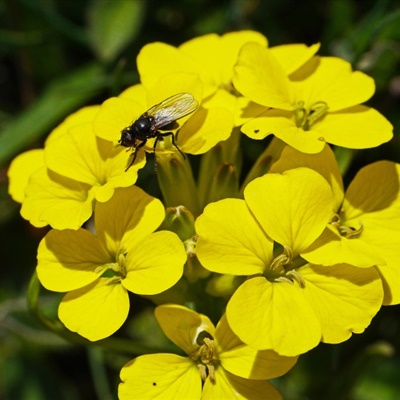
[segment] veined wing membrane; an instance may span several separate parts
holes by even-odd
[[[179,93],[168,98],[156,105],[150,108],[144,115],[154,117],[155,123],[155,129],[157,130],[171,123],[192,113],[196,110],[198,106],[198,102],[194,99],[192,95],[188,93]]]

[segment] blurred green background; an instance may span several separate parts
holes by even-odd
[[[377,86],[376,95],[368,103],[387,117],[395,127],[395,138],[388,144],[369,150],[339,152],[342,164],[349,163],[345,179],[347,183],[361,166],[376,160],[387,159],[400,162],[400,2],[396,0],[279,0],[1,0],[0,5],[0,241],[1,245],[0,292],[0,400],[69,400],[116,399],[119,369],[133,354],[115,353],[97,346],[87,347],[69,343],[49,332],[28,312],[25,298],[30,277],[35,267],[36,248],[47,229],[35,229],[19,216],[19,205],[13,202],[7,194],[7,167],[14,156],[28,149],[41,147],[47,134],[70,113],[84,105],[98,104],[130,85],[138,82],[135,60],[139,49],[148,42],[161,41],[177,45],[195,36],[213,32],[221,34],[230,30],[255,29],[266,35],[271,46],[292,43],[322,43],[319,54],[343,57],[375,79]],[[330,400],[400,400],[400,306],[383,307],[364,334],[355,336],[341,345],[322,345],[302,357],[290,373],[274,382],[287,400],[319,399]],[[160,334],[149,317],[146,301],[135,298],[136,310],[144,310],[133,325],[126,328],[139,337],[148,337],[156,344]],[[250,165],[266,144],[243,139],[244,160]],[[142,178],[143,188],[156,193],[154,171],[150,167],[150,172]],[[43,298],[47,308],[54,313],[57,299],[47,293]]]

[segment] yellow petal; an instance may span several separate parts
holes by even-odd
[[[122,368],[120,376],[122,382],[119,386],[118,391],[118,398],[121,400],[152,400],[156,399],[161,400],[176,400],[180,399],[201,400],[202,387],[200,375],[197,366],[188,358],[172,354],[155,354],[153,355],[146,355],[138,357],[127,364]]]
[[[292,112],[273,109],[269,109],[253,119],[245,123],[241,129],[243,133],[253,139],[260,140],[271,134],[277,137],[289,145],[302,152],[313,154],[321,152],[323,149],[327,140],[321,136],[321,132],[313,129],[305,132],[302,128],[296,126],[294,121]]]
[[[278,355],[276,352],[269,350],[260,351],[244,344],[233,332],[227,322],[226,317],[224,314],[218,324],[215,334],[215,337],[218,347],[217,346],[218,358],[222,367],[233,374],[248,379],[270,379],[278,377],[286,373],[297,362],[297,357],[286,357]]]
[[[303,288],[285,282],[279,283],[272,283],[261,277],[256,277],[248,280],[239,287],[230,300],[227,306],[227,320],[234,333],[245,343],[260,350],[271,349],[282,355],[293,356],[304,353],[317,345],[321,338],[321,327],[317,316],[304,296]]]
[[[61,136],[68,132],[71,127],[78,125],[82,123],[91,122],[93,121],[101,106],[96,105],[94,106],[90,106],[84,107],[75,112],[71,114],[59,125],[54,129],[51,132],[47,138],[45,144],[46,146],[51,143],[51,141],[58,139]]]
[[[179,72],[197,74],[201,77],[204,85],[205,96],[211,95],[216,88],[214,84],[210,85],[210,79],[206,77],[205,79],[202,77],[210,75],[199,63],[199,62],[175,47],[161,42],[156,42],[145,45],[140,51],[137,58],[137,65],[141,80],[142,83],[147,87],[153,87],[156,85],[160,78],[171,73],[175,73]],[[164,60],[160,63],[153,60]]]
[[[112,197],[115,187],[123,187],[130,186],[136,182],[138,169],[144,167],[144,161],[142,157],[138,157],[138,160],[126,172],[126,168],[129,157],[122,147],[114,148],[112,143],[97,137],[91,132],[92,127],[91,123],[79,125],[70,129],[69,133],[64,135],[58,140],[53,141],[45,150],[45,161],[48,168],[64,176],[89,185],[93,187],[93,196],[99,201],[103,202],[107,201]]]
[[[146,86],[147,92],[147,106],[149,108],[161,102],[170,97],[179,93],[190,93],[199,104],[202,102],[203,96],[203,86],[202,82],[197,74],[191,73],[175,72],[173,73],[165,74],[153,85]]]
[[[126,320],[129,310],[129,298],[125,289],[118,283],[110,284],[108,278],[102,278],[83,288],[67,293],[61,302],[58,311],[58,315],[60,319],[69,330],[75,332],[91,341],[99,340],[108,337],[118,330]]]
[[[379,252],[385,260],[385,265],[380,265],[376,267],[381,277],[384,291],[383,305],[394,305],[400,303],[400,250],[399,246],[400,240],[400,234],[398,230],[398,222],[395,230],[391,230],[387,229],[383,230],[368,230],[364,232],[369,235],[367,235],[366,239],[370,245],[377,249],[377,252]]]
[[[320,43],[315,44],[308,47],[304,44],[292,44],[276,46],[270,48],[271,53],[278,61],[287,75],[289,75],[293,73],[310,59],[320,49]]]
[[[168,231],[160,231],[147,236],[141,243],[137,243],[132,247],[129,246],[129,241],[125,243],[127,251],[126,263],[127,273],[126,278],[122,280],[122,285],[128,290],[136,294],[151,295],[160,293],[172,287],[182,276],[184,264],[187,258],[184,246],[176,234]]]
[[[396,257],[386,256],[387,265],[380,267],[376,267],[381,277],[383,286],[384,294],[383,305],[396,305],[400,304],[400,274],[399,270],[400,260],[400,256],[396,255]]]
[[[322,331],[322,341],[326,343],[339,343],[348,339],[352,333],[362,333],[366,328],[380,308],[383,296],[382,285],[377,272],[374,268],[364,269],[357,268],[349,265],[342,264],[328,267],[310,265],[301,269],[300,272],[306,281],[304,295],[321,323]]]
[[[23,153],[14,158],[10,165],[7,173],[9,181],[8,191],[14,201],[21,203],[25,200],[25,191],[29,180],[32,174],[39,169],[44,166],[44,154],[43,149],[35,149]]]
[[[67,230],[52,230],[41,241],[38,248],[38,260],[37,271],[39,279],[44,287],[50,290],[60,292],[65,292],[83,287],[96,280],[105,270],[98,267],[113,262],[113,260],[95,236],[84,228],[77,231]]]
[[[376,147],[383,143],[388,142],[393,136],[393,127],[389,121],[374,109],[363,106],[356,106],[334,113],[330,113],[323,119],[314,124],[309,132],[314,132],[315,135],[322,140],[332,144],[348,148],[357,149],[362,149]]]
[[[255,117],[260,115],[267,109],[263,106],[258,104],[251,101],[245,97],[241,96],[239,97],[235,97],[236,106],[235,111],[235,126],[241,126]]]
[[[256,43],[246,43],[241,50],[234,71],[233,83],[238,91],[253,101],[264,106],[292,111],[294,102],[294,94],[290,85],[288,77],[282,67],[268,48]]]
[[[221,36],[220,46],[217,50],[218,53],[217,58],[219,66],[221,70],[221,80],[218,82],[231,82],[233,72],[233,68],[238,58],[239,52],[243,45],[249,42],[257,43],[265,47],[269,45],[266,37],[257,31],[245,30],[234,32],[229,32]]]
[[[400,165],[389,161],[378,161],[363,168],[359,171],[348,187],[342,209],[346,222],[350,223],[354,220],[358,222],[358,220],[362,220],[366,213],[379,213],[386,210],[397,204],[400,207]],[[396,211],[391,217],[395,217]],[[397,214],[400,219],[400,213]]]
[[[121,136],[121,131],[132,124],[140,115],[146,111],[145,105],[137,102],[129,98],[123,97],[112,97],[104,102],[94,120],[93,125],[93,130],[95,135],[103,139],[111,141],[116,145]]]
[[[332,192],[329,185],[323,177],[311,169],[305,168],[298,168],[279,174],[267,174],[250,182],[245,189],[244,194],[246,203],[249,207],[257,220],[270,237],[282,245],[289,246],[293,252],[299,254],[318,238],[333,215],[333,201]]]
[[[380,254],[379,248],[366,241],[362,237],[348,238],[339,235],[337,231],[332,227],[328,226],[319,238],[307,249],[302,252],[302,257],[312,263],[328,266],[341,263],[347,263],[359,267],[370,267],[374,265],[382,265],[386,264],[383,254]]]
[[[232,71],[233,67],[236,62],[240,48],[247,42],[256,42],[263,46],[267,46],[267,41],[265,37],[258,32],[252,31],[241,31],[237,32],[230,32],[221,36],[214,34],[210,34],[201,36],[188,41],[179,46],[180,50],[194,59],[202,66],[203,72],[203,80],[207,79],[216,86],[223,84],[229,84],[232,79]]]
[[[129,188],[120,188],[116,190],[114,195],[107,203],[97,203],[95,210],[95,224],[98,237],[99,237],[109,250],[110,253],[117,253],[120,245],[121,241],[125,242],[129,241],[131,245],[136,244],[140,246],[145,239],[145,237],[155,231],[161,224],[165,216],[165,210],[161,201],[149,195],[138,187],[133,186]]]
[[[234,124],[234,112],[218,106],[207,109],[202,107],[183,125],[178,134],[177,143],[179,147],[183,152],[191,154],[202,154],[206,152],[216,145],[216,144],[229,138]]]
[[[93,198],[89,193],[89,187],[85,184],[74,181],[57,174],[43,167],[33,174],[26,189],[26,198],[23,203],[21,210],[21,215],[36,227],[41,227],[48,224],[56,229],[79,229],[85,221],[89,219],[92,213],[92,206]]]
[[[337,212],[342,204],[344,196],[344,192],[342,179],[338,164],[332,150],[329,146],[325,146],[321,152],[317,154],[307,154],[299,151],[289,146],[285,146],[279,159],[276,163],[274,163],[269,172],[274,173],[282,173],[287,170],[300,167],[306,167],[314,170],[323,176],[329,183],[332,189],[334,197],[334,206],[333,210]]]
[[[190,354],[199,349],[199,345],[196,341],[199,334],[204,330],[214,337],[215,333],[215,328],[209,318],[204,315],[195,312],[185,307],[171,304],[158,306],[155,310],[155,314],[156,318],[167,337],[174,343],[188,354]]]
[[[201,399],[206,400],[216,400],[214,399],[233,400],[283,400],[280,394],[274,386],[268,382],[263,380],[253,380],[241,378],[230,373],[222,368],[218,368],[216,372],[215,382],[211,382],[209,377],[204,384],[203,393]]]
[[[310,105],[315,102],[321,101],[326,102],[329,108],[329,112],[333,112],[363,103],[369,99],[375,93],[375,85],[373,79],[360,71],[352,71],[351,64],[341,58],[333,57],[315,57],[291,77],[292,78],[297,101],[304,101],[306,105]]]
[[[251,214],[243,200],[235,199],[226,199],[210,204],[205,208],[204,213],[196,220],[196,231],[199,235],[196,251],[197,256],[204,267],[215,272],[237,275],[250,275],[262,273],[272,260],[272,252],[273,242],[267,237]]]

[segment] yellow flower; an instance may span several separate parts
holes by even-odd
[[[141,82],[146,86],[155,86],[161,77],[171,73],[182,72],[195,74],[199,76],[204,86],[204,97],[208,97],[213,94],[219,89],[225,89],[231,92],[232,86],[232,69],[236,62],[240,48],[247,42],[255,42],[263,46],[267,46],[267,39],[260,33],[253,31],[240,31],[225,34],[221,36],[214,34],[208,34],[195,38],[184,43],[177,48],[168,44],[160,42],[151,43],[144,46],[141,50],[137,58],[138,70],[141,78]],[[156,59],[161,59],[163,63],[157,63],[153,61]]]
[[[124,323],[129,311],[129,302],[128,291],[143,295],[151,295],[161,293],[175,284],[181,277],[186,256],[183,244],[175,233],[166,231],[154,232],[164,219],[165,211],[161,202],[134,186],[126,189],[118,189],[112,199],[105,203],[97,203],[95,207],[95,223],[96,235],[85,229],[73,230],[51,230],[39,244],[37,273],[42,285],[49,290],[60,292],[68,292],[63,298],[59,307],[59,317],[67,328],[93,341],[104,338],[112,334]]]
[[[178,305],[163,305],[156,308],[155,315],[166,336],[186,353],[187,357],[170,354],[157,354],[140,356],[126,364],[121,371],[121,383],[119,387],[119,400],[162,398],[166,400],[185,399],[247,399],[251,400],[264,399],[281,399],[280,395],[274,387],[265,380],[283,375],[296,363],[296,357],[281,357],[272,351],[258,351],[246,345],[237,338],[228,325],[224,315],[215,328],[208,317]]]
[[[213,272],[249,277],[232,295],[227,307],[227,319],[233,331],[243,342],[258,349],[272,349],[283,355],[291,356],[305,352],[314,347],[321,341],[328,343],[337,343],[348,339],[352,333],[362,333],[380,307],[383,295],[381,282],[375,268],[361,269],[345,264],[322,266],[309,264],[303,259],[303,254],[321,234],[332,216],[333,204],[331,188],[322,176],[307,167],[287,171],[282,174],[268,174],[249,183],[244,192],[245,200],[226,199],[208,205],[196,222],[196,230],[199,235],[196,254],[203,266]]]
[[[10,193],[14,193],[13,197],[22,201],[21,215],[37,228],[48,224],[52,227],[58,229],[78,229],[92,214],[95,201],[104,202],[110,200],[116,187],[127,187],[135,183],[138,169],[144,166],[144,160],[139,158],[135,167],[126,172],[126,156],[123,148],[114,148],[112,143],[96,137],[93,133],[92,122],[99,109],[98,105],[82,109],[68,118],[53,131],[46,142],[44,150],[22,154],[15,159],[10,168]]]
[[[328,145],[320,154],[308,155],[297,151],[287,146],[283,151],[280,160],[272,166],[271,171],[281,173],[286,170],[298,167],[311,167],[325,177],[332,187],[334,195],[334,203],[333,216],[329,224],[322,234],[302,255],[310,262],[325,265],[332,265],[338,263],[347,263],[360,267],[369,267],[375,265],[381,275],[384,285],[384,296],[383,305],[400,304],[400,249],[398,245],[400,241],[400,235],[398,231],[400,224],[400,165],[389,161],[379,161],[362,168],[353,179],[345,192],[342,180],[336,160],[332,151]]]
[[[288,77],[284,66],[272,51],[256,43],[249,43],[243,46],[236,65],[233,81],[235,86],[245,97],[265,107],[264,112],[244,125],[241,130],[252,139],[262,139],[271,133],[298,150],[307,153],[318,153],[323,149],[326,142],[349,148],[368,148],[377,146],[392,139],[392,125],[376,110],[359,104],[365,102],[373,95],[375,88],[372,78],[358,71],[353,72],[349,63],[341,59],[333,57],[314,57]]]
[[[23,153],[14,158],[10,165],[8,172],[9,184],[9,192],[12,198],[17,202],[22,203],[25,197],[25,191],[31,176],[34,172],[45,166],[43,149],[35,149]],[[67,117],[64,121],[51,132],[45,141],[45,145],[67,132],[69,128],[75,125],[92,120],[98,110],[96,106],[92,107],[88,106],[81,109]]]

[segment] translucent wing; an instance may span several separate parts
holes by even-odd
[[[180,93],[170,97],[158,104],[150,108],[143,116],[150,116],[154,117],[155,121],[155,131],[183,117],[192,113],[196,110],[198,106],[198,102],[194,99],[192,95],[188,93]]]

